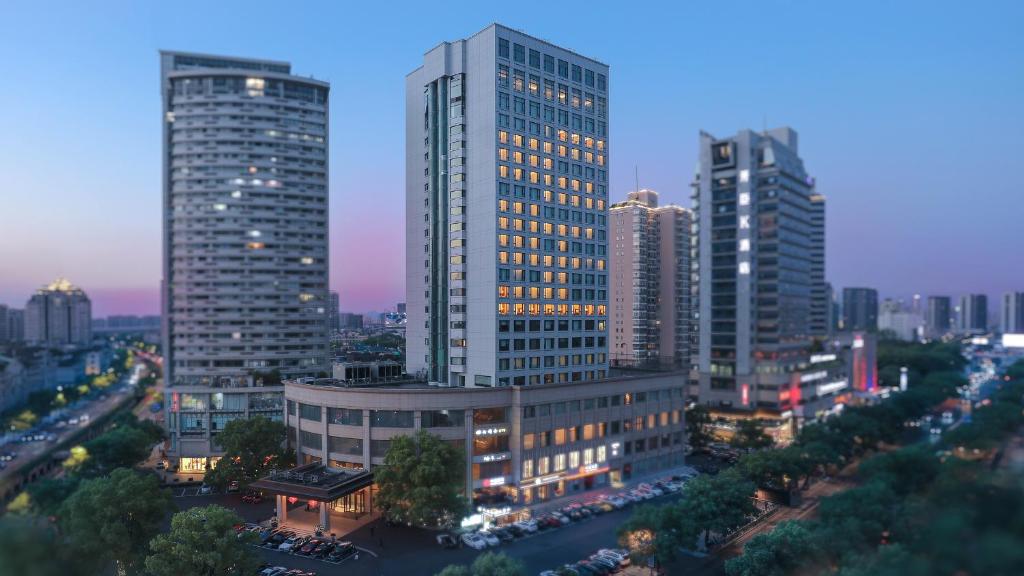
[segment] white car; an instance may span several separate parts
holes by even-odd
[[[499,538],[490,532],[484,531],[477,532],[483,540],[490,546],[499,546],[501,542]]]
[[[291,551],[295,546],[302,538],[297,536],[295,537],[289,538],[280,544],[277,549],[280,551]]]
[[[621,565],[625,566],[630,564],[630,557],[628,551],[624,550],[602,549],[597,551],[597,555],[609,557],[617,560]]]
[[[487,548],[487,543],[478,533],[464,533],[461,538],[464,544],[476,550],[482,550]]]
[[[260,576],[277,576],[287,571],[288,569],[282,566],[275,566],[267,568],[260,572]]]
[[[538,530],[538,526],[535,520],[530,519],[516,522],[512,525],[525,532],[530,533],[536,533]]]

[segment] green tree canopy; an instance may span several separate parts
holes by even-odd
[[[695,449],[703,448],[713,440],[710,429],[711,421],[710,413],[706,407],[698,404],[687,410],[686,409],[685,421],[689,445]]]
[[[286,453],[284,449],[285,429],[284,424],[259,416],[247,419],[231,420],[217,436],[217,440],[223,448],[225,453],[213,470],[207,473],[205,482],[223,489],[230,481],[238,481],[243,484],[248,484],[266,475],[270,470],[286,464]]]
[[[199,576],[246,576],[254,574],[262,561],[250,545],[254,537],[249,533],[245,533],[242,539],[238,537],[233,527],[243,521],[234,511],[215,505],[198,507],[176,513],[172,518],[170,532],[154,537],[149,546],[152,552],[145,560],[146,569],[154,576],[177,576],[185,574]]]
[[[816,560],[818,549],[814,534],[807,526],[799,522],[790,521],[781,523],[769,532],[757,535],[745,544],[743,555],[728,560],[725,565],[727,576],[782,576],[799,567],[810,564]]]
[[[383,466],[374,469],[374,479],[379,491],[376,497],[378,505],[392,521],[411,524],[423,527],[449,527],[464,515],[467,509],[467,502],[464,495],[465,477],[465,459],[462,451],[423,430],[418,430],[414,436],[400,436],[393,439],[386,454]]]
[[[54,576],[86,576],[93,573],[88,570],[88,562],[82,562],[71,554],[69,549],[58,537],[53,527],[37,516],[16,516],[8,515],[0,519],[0,574],[9,575]]]
[[[173,506],[168,492],[159,488],[156,477],[137,474],[129,469],[115,469],[108,477],[85,480],[60,508],[59,523],[62,533],[68,537],[76,556],[83,562],[116,562],[122,571],[141,563],[149,542],[160,530],[160,525]]]
[[[774,444],[772,438],[764,432],[763,426],[757,421],[752,419],[744,419],[738,421],[736,430],[733,436],[730,440],[730,444],[736,448],[745,449],[759,449],[771,447]]]

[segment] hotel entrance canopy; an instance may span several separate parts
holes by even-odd
[[[250,484],[252,488],[268,491],[278,495],[322,502],[331,502],[371,485],[374,481],[372,472],[359,468],[330,468],[318,463],[312,463],[284,471],[273,471],[270,475]]]

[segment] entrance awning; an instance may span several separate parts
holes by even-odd
[[[284,471],[274,471],[270,475],[250,484],[252,488],[269,491],[275,494],[323,502],[331,502],[373,484],[373,472],[359,468],[330,468],[319,463],[312,463]]]

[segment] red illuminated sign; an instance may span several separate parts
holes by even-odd
[[[749,406],[749,384],[743,383],[741,389],[742,406]]]

